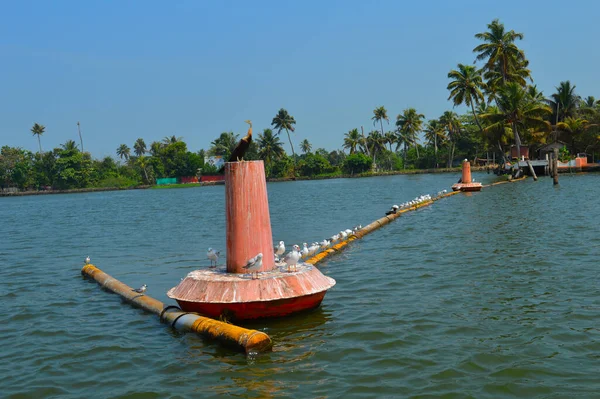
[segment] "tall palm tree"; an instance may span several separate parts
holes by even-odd
[[[569,80],[563,81],[556,88],[557,92],[551,95],[551,97],[547,100],[547,104],[551,107],[553,115],[553,120],[556,125],[567,117],[575,117],[576,111],[580,101],[580,96],[576,95],[575,90],[576,86],[571,84]]]
[[[145,142],[143,138],[138,138],[134,144],[133,146],[134,150],[134,153],[139,157],[145,154],[146,152],[146,147],[147,149]]]
[[[384,136],[383,126],[383,122],[384,120],[388,122],[389,125],[389,119],[387,113],[387,111],[384,106],[380,106],[373,110],[374,116],[371,118],[373,121],[374,126],[376,122],[380,122],[381,131],[381,135]]]
[[[377,153],[381,153],[386,149],[385,144],[386,146],[386,139],[382,134],[375,130],[372,130],[368,135],[366,139],[366,146],[368,147],[369,151],[373,158],[373,163],[376,164],[376,159]]]
[[[395,132],[391,131],[387,131],[384,136],[387,144],[388,144],[390,148],[390,152],[392,151],[392,147],[394,143],[395,144],[397,140],[397,136]]]
[[[515,41],[523,39],[523,34],[513,31],[515,30],[505,31],[504,24],[500,23],[498,19],[494,19],[491,23],[487,25],[488,31],[476,34],[474,37],[484,42],[473,49],[473,52],[478,53],[476,57],[476,61],[484,61],[485,63],[482,69],[484,73],[484,77],[488,80],[488,87],[491,92],[495,92],[500,85],[511,81],[517,81],[523,85],[524,79],[529,77],[528,62],[523,51],[516,46]]]
[[[446,137],[443,127],[437,118],[432,120],[428,121],[425,127],[425,138],[430,145],[434,148],[434,156],[435,168],[439,167],[438,166],[438,159],[437,155],[438,151],[438,145],[443,143]]]
[[[502,130],[506,126],[512,130],[515,144],[517,148],[517,157],[520,158],[520,151],[521,141],[519,131],[529,130],[532,134],[540,132],[547,133],[551,131],[550,123],[543,119],[551,113],[551,109],[545,105],[531,100],[525,89],[516,83],[511,82],[500,88],[496,100],[498,107],[496,112],[481,115],[482,119],[487,120],[490,124],[485,130]]]
[[[485,88],[480,71],[476,69],[474,65],[468,65],[458,64],[458,70],[451,70],[448,74],[448,78],[453,80],[446,86],[450,93],[448,100],[452,99],[455,107],[464,104],[471,107],[472,112],[476,122],[481,132],[483,131],[474,106],[485,100],[481,90]]]
[[[293,156],[294,164],[294,175],[295,173],[296,158],[294,149],[289,132],[291,130],[293,133],[295,130],[294,126],[296,122],[293,116],[289,115],[288,111],[283,108],[281,108],[272,120],[271,125],[278,131],[277,134],[280,135],[282,130],[286,131],[291,148]]]
[[[419,158],[418,145],[418,134],[422,129],[423,119],[426,117],[422,114],[417,113],[416,108],[408,108],[403,111],[403,113],[398,115],[397,118],[396,125],[401,136],[403,136],[404,142],[411,144],[415,147],[418,159]]]
[[[577,154],[578,150],[576,146],[576,139],[577,139],[590,128],[598,125],[594,124],[590,124],[588,120],[582,118],[578,118],[566,117],[563,122],[559,122],[556,127],[559,131],[566,132],[569,136],[571,143],[571,150],[573,154]]]
[[[359,132],[358,129],[354,128],[349,131],[344,135],[344,139],[343,148],[349,150],[349,154],[353,154],[356,152],[357,148],[361,143],[363,138]]]
[[[78,120],[77,124],[78,130],[78,134],[80,139],[81,147],[81,152],[84,152],[84,150],[82,138],[80,126],[80,122]]]
[[[302,152],[305,154],[310,152],[312,148],[312,146],[308,140],[306,139],[304,139],[300,144]]]
[[[262,134],[259,134],[258,143],[259,151],[259,155],[260,159],[264,160],[267,167],[267,175],[269,175],[271,170],[272,162],[281,158],[286,154],[283,148],[283,144],[277,136],[273,134],[273,131],[268,128],[264,129]]]
[[[235,149],[238,143],[238,139],[239,135],[237,135],[230,131],[221,133],[219,137],[212,142],[211,143],[212,146],[209,150],[209,154],[223,157],[223,159],[227,160]]]
[[[31,129],[32,134],[38,138],[38,142],[40,151],[40,154],[42,154],[41,142],[40,137],[45,131],[45,126],[35,123]]]
[[[449,111],[445,111],[439,119],[440,124],[445,131],[446,135],[448,139],[448,162],[447,167],[452,167],[452,162],[454,158],[454,154],[457,141],[460,135],[462,126],[460,120],[458,116],[455,112]]]
[[[128,160],[130,156],[130,149],[126,144],[122,144],[117,148],[116,152],[118,156],[122,159]]]
[[[164,137],[162,142],[166,145],[167,145],[179,142],[183,140],[183,137],[177,137],[174,135],[170,136],[166,136]]]
[[[164,146],[162,143],[155,141],[151,143],[149,153],[153,156],[157,156],[160,154],[161,150]]]

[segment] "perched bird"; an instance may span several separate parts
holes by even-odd
[[[249,124],[249,128],[246,136],[242,138],[232,153],[230,157],[229,162],[236,162],[243,161],[243,157],[248,149],[252,141],[252,122],[249,120],[244,121]]]
[[[332,243],[338,241],[340,239],[340,235],[338,234],[333,235],[330,239],[330,243],[331,241]]]
[[[301,255],[304,256],[308,254],[309,253],[309,249],[308,248],[307,243],[303,243],[303,247],[301,251]]]
[[[279,257],[285,253],[285,245],[284,241],[280,241],[277,247],[275,247],[274,252],[276,260],[277,261],[279,261]]]
[[[300,249],[298,245],[294,245],[292,251],[288,252],[285,257],[284,261],[287,265],[288,269],[288,273],[293,265],[293,267],[295,272],[296,266],[298,261],[301,257]]]
[[[314,242],[316,243],[312,243],[310,247],[308,249],[310,254],[318,250],[320,247],[319,243]]]
[[[322,249],[326,249],[330,244],[330,241],[329,241],[325,239],[323,241],[319,243]]]
[[[135,289],[133,289],[131,290],[137,293],[142,294],[147,290],[147,285],[145,284],[143,285],[139,288]]]
[[[210,248],[208,248],[207,257],[211,262],[210,268],[218,266],[217,265],[218,258],[220,254],[220,251],[215,251],[214,249]],[[214,266],[213,264],[214,261]]]
[[[344,231],[340,231],[339,235],[341,238],[342,239],[346,239],[348,235],[349,234]]]
[[[258,253],[256,256],[248,260],[246,264],[246,265],[242,267],[247,270],[252,273],[253,272],[257,273],[256,274],[256,278],[258,278],[258,272],[262,266],[263,262],[262,261],[263,257],[263,253]],[[253,278],[254,280],[254,275]]]
[[[85,264],[90,264],[91,262],[91,260],[89,256],[88,255],[85,259]]]
[[[399,208],[399,206],[397,205],[393,205],[391,209],[385,213],[387,214],[385,215],[395,214]]]

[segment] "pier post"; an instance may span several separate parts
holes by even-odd
[[[534,181],[537,181],[538,179],[533,167],[530,161],[531,160],[527,160],[527,162],[530,172],[533,177]]]
[[[243,268],[249,259],[253,258],[259,253],[263,254],[263,263],[260,272],[274,269],[274,257],[272,235],[264,167],[263,161],[245,161],[241,162],[229,162],[225,164],[226,217],[227,273],[247,273]]]
[[[558,149],[556,148],[555,147],[552,162],[553,183],[554,185],[558,185]]]

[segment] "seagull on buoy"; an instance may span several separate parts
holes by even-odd
[[[300,249],[298,245],[294,245],[292,251],[288,252],[285,257],[283,261],[287,264],[288,270],[289,273],[292,265],[294,267],[294,271],[296,271],[296,266],[298,261],[301,257]]]
[[[320,247],[319,243],[314,242],[314,243],[310,244],[312,245],[308,248],[309,253],[312,253],[318,250]]]
[[[278,246],[276,247],[275,248],[274,252],[276,260],[279,261],[279,257],[285,253],[285,245],[284,241],[280,241]]]
[[[308,248],[307,243],[303,243],[303,247],[301,251],[301,255],[304,256],[308,254],[309,253],[309,249]]]
[[[142,294],[147,290],[147,285],[145,284],[143,285],[139,288],[135,289],[133,289],[131,290],[137,293]]]
[[[386,212],[386,215],[395,214],[396,214],[396,213],[399,208],[399,206],[397,205],[393,205],[390,210]]]
[[[256,278],[258,278],[258,272],[262,266],[263,262],[262,261],[263,257],[263,253],[258,253],[256,256],[248,260],[246,264],[243,268],[251,272],[255,272],[256,274]],[[255,279],[254,275],[253,274],[253,279]]]
[[[330,241],[329,241],[325,239],[323,241],[319,243],[321,248],[324,249],[325,249],[330,245]]]
[[[85,259],[85,264],[90,264],[91,262],[91,260],[89,256],[88,255]]]
[[[219,258],[220,252],[221,251],[215,251],[214,249],[210,248],[209,247],[207,253],[207,257],[211,262],[210,268],[211,267],[212,268],[217,266],[218,256]],[[214,265],[213,267],[213,263],[214,261]]]
[[[342,240],[346,239],[348,235],[349,234],[344,231],[340,231],[339,236],[340,236]]]

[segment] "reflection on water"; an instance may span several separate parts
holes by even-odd
[[[558,188],[548,179],[501,185],[467,195],[459,194],[405,215],[324,262],[319,268],[338,282],[318,309],[288,318],[249,322],[245,326],[267,332],[274,341],[273,353],[249,357],[194,335],[180,333],[140,310],[123,305],[119,298],[82,279],[79,273],[85,255],[106,272],[133,286],[149,285],[149,295],[170,303],[165,293],[190,271],[207,265],[206,248],[225,249],[223,186],[181,190],[146,190],[0,199],[0,218],[4,235],[0,242],[0,295],[7,311],[0,315],[0,335],[8,344],[0,348],[0,389],[6,397],[199,397],[439,397],[592,397],[597,396],[600,348],[598,278],[598,201],[600,194],[597,175],[562,176]],[[318,241],[357,224],[365,225],[384,214],[391,205],[449,187],[460,175],[438,174],[268,184],[274,239],[289,244]],[[484,185],[494,180],[494,176],[474,173]]]

